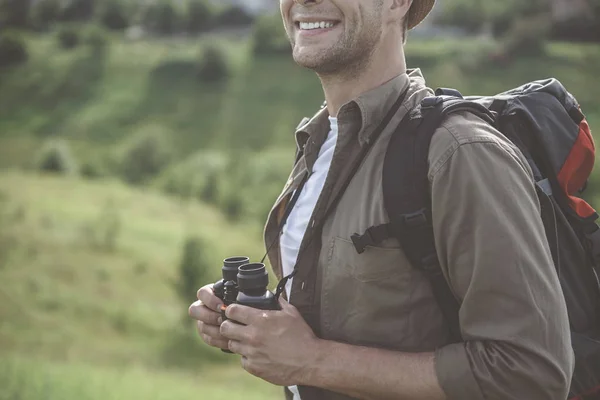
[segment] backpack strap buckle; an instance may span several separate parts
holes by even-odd
[[[401,215],[404,225],[410,228],[418,228],[423,226],[428,225],[427,210],[424,208],[416,212],[407,214]]]
[[[392,236],[391,228],[391,224],[381,224],[383,225],[374,226],[367,229],[363,235],[360,235],[356,233],[351,236],[351,239],[358,253],[359,254],[363,254],[367,246],[374,246],[379,244]]]

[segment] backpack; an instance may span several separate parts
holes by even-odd
[[[461,111],[471,112],[491,124],[519,148],[527,160],[532,170],[541,207],[541,215],[555,266],[560,269],[559,278],[568,309],[576,365],[569,395],[569,400],[600,399],[600,286],[598,278],[600,271],[600,228],[596,222],[598,214],[580,195],[585,189],[594,164],[595,149],[589,126],[575,98],[555,78],[533,82],[495,96],[483,97],[464,97],[455,89],[437,89],[434,96],[425,98],[411,114],[405,127],[395,131],[388,146],[383,167],[383,190],[384,204],[390,223],[372,227],[362,234],[353,234],[352,240],[358,252],[362,253],[367,245],[376,245],[389,237],[396,237],[412,265],[428,277],[437,301],[455,340],[460,341],[458,317],[459,303],[451,292],[440,267],[436,253],[431,218],[431,209],[428,178],[428,155],[431,138],[444,119],[450,114]]]

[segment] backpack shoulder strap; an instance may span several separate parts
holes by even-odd
[[[453,339],[459,341],[461,337],[458,319],[459,304],[452,292],[441,269],[436,251],[432,221],[432,215],[428,176],[429,166],[428,158],[431,139],[444,120],[453,112],[466,111],[474,113],[490,123],[494,124],[494,115],[483,105],[462,99],[457,91],[450,91],[451,96],[438,92],[443,95],[425,98],[421,103],[420,114],[411,121],[409,126],[399,128],[393,135],[389,143],[383,167],[383,189],[384,205],[390,220],[387,229],[390,234],[398,240],[405,254],[413,266],[423,272],[428,278],[437,301],[447,322]]]

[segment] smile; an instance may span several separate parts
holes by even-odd
[[[333,27],[337,24],[336,23],[329,21],[320,21],[316,22],[299,22],[297,23],[298,27],[302,30],[327,29]]]

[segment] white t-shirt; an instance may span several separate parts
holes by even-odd
[[[338,134],[338,129],[337,118],[329,117],[330,125],[330,131],[326,140],[321,148],[317,159],[313,167],[312,173],[303,188],[294,207],[291,212],[286,223],[283,228],[280,244],[282,265],[282,271],[285,277],[292,273],[298,256],[300,246],[315,207],[324,185],[331,163],[336,145]],[[296,386],[287,387],[294,395],[294,400],[300,400],[300,396]],[[292,278],[286,283],[286,293],[289,301],[290,295],[292,283]]]

